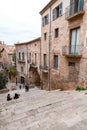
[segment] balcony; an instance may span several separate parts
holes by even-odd
[[[31,64],[31,59],[28,59],[27,62],[29,64]]]
[[[18,59],[18,62],[21,63],[25,63],[25,60],[21,59]]]
[[[35,63],[31,63],[30,66],[33,68],[37,68],[37,65]]]
[[[79,18],[77,17],[82,17],[85,12],[84,9],[84,0],[79,1],[81,2],[77,1],[76,3],[76,1],[66,8],[66,11],[65,16],[66,20],[70,21],[71,20],[75,19],[76,17]]]
[[[44,66],[40,65],[40,69],[42,72],[47,73],[48,71],[48,66],[46,66],[42,65]]]
[[[71,46],[63,46],[62,50],[62,54],[68,58],[81,58],[82,57],[82,53],[83,47],[82,45],[75,45]]]

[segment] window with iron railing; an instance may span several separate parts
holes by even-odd
[[[79,12],[84,10],[84,0],[70,0],[70,7],[69,5],[66,9],[66,18],[74,16],[76,13],[80,13]]]
[[[79,53],[79,49],[80,41],[80,28],[75,28],[77,29],[72,29],[70,32],[70,46],[69,50],[71,54],[75,53],[73,54],[78,53]]]
[[[83,8],[84,0],[70,0],[70,15],[72,15],[72,13],[76,13],[82,10],[83,10]]]
[[[54,68],[57,69],[58,67],[58,55],[54,55]]]
[[[25,56],[23,51],[22,53],[22,58],[23,62],[25,60]]]
[[[21,60],[21,52],[19,52],[19,60]]]

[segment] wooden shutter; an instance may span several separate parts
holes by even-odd
[[[59,16],[63,15],[62,14],[62,5],[64,4],[60,3],[59,6]]]
[[[47,25],[49,22],[49,14],[47,14]]]
[[[56,9],[53,9],[52,14],[53,18],[52,16],[52,20],[55,20],[56,18]]]
[[[42,26],[44,26],[44,16],[42,19]]]
[[[72,0],[70,0],[70,7],[69,12],[69,16],[72,16],[73,12],[74,8],[73,10],[74,1]]]
[[[83,10],[84,0],[79,0],[78,3],[78,11],[79,11]]]

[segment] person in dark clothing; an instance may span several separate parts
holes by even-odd
[[[18,99],[20,95],[20,94],[15,93],[14,99]]]
[[[17,84],[17,76],[16,78],[16,86]]]
[[[19,87],[21,90],[21,85]]]
[[[28,92],[29,91],[29,87],[26,83],[25,87],[25,91]]]
[[[10,94],[8,94],[7,97],[7,101],[13,100],[12,99],[12,97],[11,99]]]

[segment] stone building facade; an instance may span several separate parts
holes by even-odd
[[[32,86],[36,85],[39,86],[40,86],[40,73],[39,69],[40,63],[40,47],[41,39],[40,37],[38,38],[28,42],[20,43],[15,44],[16,50],[16,61],[18,76],[17,75],[17,80],[19,83],[26,84],[26,83]]]
[[[0,41],[0,71],[3,70],[4,66],[5,68],[5,63],[7,63],[7,56],[6,52],[4,48],[5,44],[4,43]]]
[[[5,69],[6,68],[7,70],[10,65],[14,65],[13,59],[13,55],[15,50],[15,46],[11,45],[7,45],[3,42],[0,42],[0,64],[1,68]]]
[[[42,18],[41,35],[41,68],[40,66],[41,72],[41,79],[43,84],[43,88],[48,90],[61,88],[59,89],[72,89],[76,87],[78,85],[82,86],[87,87],[87,73],[86,75],[87,69],[87,21],[87,1],[85,0],[51,0],[40,12]]]
[[[5,48],[8,55],[8,66],[15,66],[15,61],[13,60],[13,56],[15,53],[15,46],[13,45],[6,45]]]

